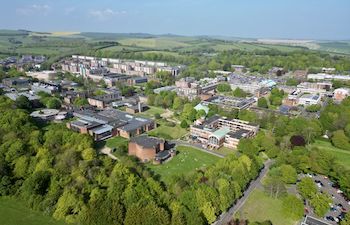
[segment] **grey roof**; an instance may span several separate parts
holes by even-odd
[[[73,113],[73,115],[85,121],[95,122],[101,124],[108,124],[116,128],[127,131],[127,132],[135,130],[145,125],[153,123],[153,120],[140,117],[137,117],[125,112],[118,110],[112,109],[109,109],[98,112],[91,110],[80,110]]]
[[[314,217],[306,216],[305,220],[302,223],[302,225],[330,225],[330,224],[322,220],[315,218]]]
[[[234,132],[229,132],[228,134],[229,136],[234,138],[239,139],[246,137],[246,135],[250,132],[249,130],[241,129],[239,130],[238,130]]]
[[[170,150],[165,150],[158,152],[155,156],[155,158],[160,158],[158,159],[164,160],[170,157]]]
[[[146,135],[140,135],[142,136],[138,136],[131,139],[130,142],[133,142],[145,148],[156,148],[160,143],[164,143],[164,140],[153,137],[150,137]]]

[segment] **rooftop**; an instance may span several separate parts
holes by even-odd
[[[165,142],[164,140],[153,137],[150,137],[146,135],[140,135],[142,136],[138,136],[131,139],[130,142],[133,142],[140,146],[142,146],[144,148],[156,148],[157,146],[158,145]]]

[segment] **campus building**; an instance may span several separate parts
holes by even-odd
[[[134,116],[125,112],[113,109],[110,109],[101,111],[87,110],[79,110],[74,112],[72,115],[78,119],[67,123],[67,127],[72,130],[82,133],[88,134],[92,136],[95,141],[103,140],[109,138],[113,136],[120,136],[128,139],[149,131],[155,128],[156,124],[153,120]]]
[[[214,116],[204,121],[198,123],[195,125],[191,125],[190,129],[190,133],[192,140],[198,142],[202,144],[206,147],[210,149],[217,149],[223,146],[229,148],[236,149],[241,138],[248,138],[256,135],[259,129],[259,127],[250,123],[246,121],[234,119],[230,120],[219,116]]]
[[[91,96],[87,99],[90,105],[95,106],[98,108],[102,109],[106,107],[107,105],[108,104],[118,100],[121,100],[121,94],[119,90],[115,89],[106,89],[102,91],[106,92],[102,95],[95,96]]]
[[[128,154],[131,155],[136,156],[140,161],[145,162],[153,161],[153,163],[158,164],[159,164],[172,157],[175,155],[175,150],[171,149],[172,150],[166,150],[165,147],[165,141],[162,139],[146,136],[148,135],[140,135],[142,136],[138,136],[131,139],[128,146]]]

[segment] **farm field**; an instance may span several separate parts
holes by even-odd
[[[153,165],[149,164],[148,167],[157,174],[160,175],[160,179],[166,183],[170,181],[172,176],[177,175],[186,174],[197,169],[204,168],[209,166],[217,162],[220,158],[216,156],[201,151],[192,147],[182,146],[177,147],[178,154],[172,159],[170,161],[160,165]]]

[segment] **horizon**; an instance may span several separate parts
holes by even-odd
[[[172,34],[182,36],[210,36],[264,39],[317,40],[350,40],[350,31],[346,28],[350,19],[350,15],[347,11],[350,7],[350,2],[345,0],[332,1],[328,0],[311,0],[306,2],[302,0],[287,0],[282,2],[275,0],[260,1],[256,0],[244,1],[240,0],[234,1],[220,0],[215,2],[211,0],[195,1],[188,2],[184,0],[166,1],[150,0],[146,2],[138,0],[133,0],[126,2],[122,1],[102,0],[97,3],[90,1],[85,2],[78,0],[73,2],[66,0],[55,2],[48,0],[15,0],[10,2],[5,2],[0,10],[0,28],[14,30],[22,29],[39,32],[68,31],[102,33],[142,33],[158,35]]]

